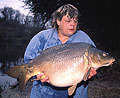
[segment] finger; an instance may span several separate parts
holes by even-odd
[[[89,75],[88,78],[89,79],[93,76]]]
[[[93,75],[97,74],[97,73],[95,69],[93,69]]]
[[[97,73],[95,69],[93,68],[91,68],[91,71],[90,76],[93,76]]]
[[[37,74],[36,76],[38,80],[39,79],[45,74],[42,73],[41,74]]]
[[[48,81],[48,77],[45,77],[45,78],[40,81],[42,82],[47,82]]]
[[[93,68],[92,67],[89,75],[88,78],[89,79],[97,73],[95,69]]]
[[[48,79],[46,82],[50,83],[50,81]]]
[[[40,80],[41,78],[44,74],[42,72],[41,74],[37,74],[36,77],[38,78],[30,80],[32,81],[32,82],[36,80]]]

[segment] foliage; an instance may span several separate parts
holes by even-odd
[[[2,9],[0,9],[0,62],[4,64],[2,65],[6,65],[6,61],[15,61],[19,59],[19,58],[23,58],[24,52],[27,45],[32,37],[42,29],[41,26],[41,24],[39,24],[39,20],[37,24],[36,22],[38,21],[36,20],[31,16],[26,16],[22,15],[19,11],[13,10],[12,8],[6,7]]]
[[[64,4],[70,3],[78,7],[80,4],[79,5],[79,0],[74,0],[74,2],[71,0],[23,0],[24,3],[29,6],[30,10],[34,15],[36,17],[40,17],[41,21],[45,22],[44,21],[46,22],[46,21],[50,19],[52,13],[59,7]]]
[[[50,17],[53,12],[54,11],[59,7],[63,5],[63,4],[67,4],[68,3],[72,4],[78,8],[82,14],[92,15],[94,14],[102,16],[103,13],[104,14],[108,14],[111,8],[114,7],[113,0],[98,0],[100,1],[92,0],[22,0],[25,4],[26,5],[28,6],[30,10],[36,18],[37,16],[42,20],[40,21],[45,21],[49,19],[50,19]],[[103,12],[98,12],[101,11]],[[104,17],[100,17],[102,18]],[[104,18],[106,18],[105,16]]]

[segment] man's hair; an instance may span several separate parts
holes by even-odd
[[[60,22],[62,18],[62,17],[66,15],[68,15],[68,16],[70,19],[75,18],[79,19],[78,18],[79,16],[79,12],[77,8],[70,4],[66,4],[62,6],[55,11],[53,12],[52,17],[51,24],[52,22],[52,27],[54,28],[58,28],[57,22],[57,18]]]

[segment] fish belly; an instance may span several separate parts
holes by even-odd
[[[84,76],[85,71],[81,70],[83,71],[76,71],[72,72],[68,71],[67,73],[67,71],[60,73],[58,72],[52,74],[54,75],[49,76],[49,79],[52,85],[59,87],[65,87],[73,85],[78,83],[82,81]]]

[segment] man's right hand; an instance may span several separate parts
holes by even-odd
[[[37,79],[41,81],[42,82],[46,82],[50,83],[50,82],[47,76],[46,76],[42,73],[40,74],[38,74],[36,75]]]
[[[36,76],[37,78],[32,80],[32,81],[39,80],[42,82],[46,82],[50,83],[49,78],[42,73],[41,74],[37,74]]]

